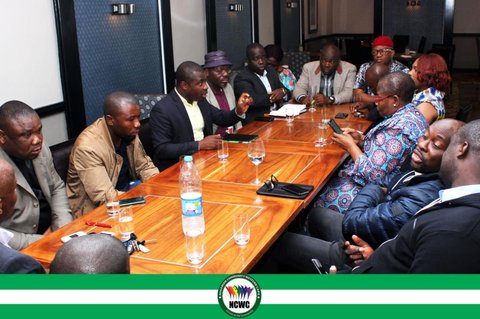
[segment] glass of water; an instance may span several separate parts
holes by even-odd
[[[117,222],[118,228],[122,238],[124,239],[128,239],[133,232],[134,234],[134,218],[133,211],[131,206],[127,206],[122,208],[121,208],[117,214]]]
[[[221,161],[225,161],[227,160],[229,156],[229,151],[228,144],[225,140],[221,140],[218,142],[217,155],[219,160]]]
[[[110,216],[115,216],[118,212],[120,208],[119,203],[118,192],[113,186],[109,188],[105,194],[105,201],[107,213]]]
[[[243,246],[247,245],[250,239],[250,230],[248,213],[243,211],[238,213],[237,212],[234,216],[233,225],[233,234],[235,242],[238,246]]]
[[[295,115],[295,111],[293,107],[288,105],[285,111],[287,123],[288,126],[292,126],[293,124],[294,119]]]
[[[265,149],[263,141],[261,139],[257,138],[257,139],[251,141],[248,146],[248,157],[251,162],[255,165],[256,173],[256,177],[254,183],[256,184],[260,184],[261,182],[258,176],[258,166],[263,162],[265,155]]]

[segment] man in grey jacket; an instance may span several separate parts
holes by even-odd
[[[356,68],[353,64],[340,60],[340,50],[333,44],[326,44],[321,51],[320,61],[316,61],[307,63],[303,66],[302,73],[297,83],[293,92],[293,97],[297,102],[308,105],[314,98],[316,105],[329,104],[338,104],[352,102],[353,86],[355,82]]]
[[[38,115],[32,108],[20,101],[8,101],[0,107],[0,158],[8,162],[14,169],[17,182],[16,190],[18,199],[11,217],[0,222],[0,226],[14,234],[13,238],[8,242],[9,246],[15,249],[22,249],[40,238],[44,235],[72,221],[72,216],[69,208],[64,184],[55,169],[49,148],[43,144],[42,124]]]

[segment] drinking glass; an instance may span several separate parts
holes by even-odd
[[[233,235],[235,242],[238,246],[243,246],[247,245],[250,239],[250,230],[248,213],[244,212],[239,212],[234,215],[233,226]]]
[[[317,94],[318,90],[318,88],[314,86],[312,92],[310,92],[310,100],[309,111],[311,112],[315,112],[316,110],[316,106],[315,99],[314,99]]]
[[[133,211],[131,206],[128,206],[121,208],[117,214],[117,223],[119,231],[123,239],[128,239],[133,232],[134,234],[134,218]]]
[[[327,145],[327,134],[328,130],[326,125],[321,122],[320,122],[317,128],[318,132],[318,138],[315,142],[314,146],[319,148]]]
[[[254,183],[256,184],[260,184],[261,182],[258,176],[258,166],[263,162],[265,155],[265,151],[264,144],[262,140],[257,138],[249,143],[248,148],[248,157],[251,162],[255,165],[256,171],[256,177]]]
[[[105,194],[105,199],[107,214],[110,216],[115,216],[118,212],[120,208],[119,204],[118,193],[118,192],[113,186],[109,188]]]
[[[319,128],[321,128],[326,129],[329,121],[330,119],[327,115],[327,107],[324,105],[319,108],[320,114]]]
[[[198,230],[190,230],[185,235],[186,255],[188,262],[195,265],[201,263],[204,257],[204,233]]]
[[[285,111],[287,123],[288,126],[292,126],[293,124],[294,119],[295,115],[295,111],[293,107],[288,105]]]
[[[221,139],[218,143],[217,155],[219,160],[222,161],[224,161],[228,159],[229,155],[229,151],[228,144],[226,141],[222,140]]]

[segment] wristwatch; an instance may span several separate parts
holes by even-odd
[[[330,104],[336,103],[335,102],[335,97],[334,96],[330,96],[328,97]]]

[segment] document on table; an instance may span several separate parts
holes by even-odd
[[[287,108],[292,108],[294,111],[294,115],[296,116],[306,111],[306,106],[302,104],[284,104],[280,109],[276,110],[270,112],[270,116],[282,117],[286,117],[286,112]]]

